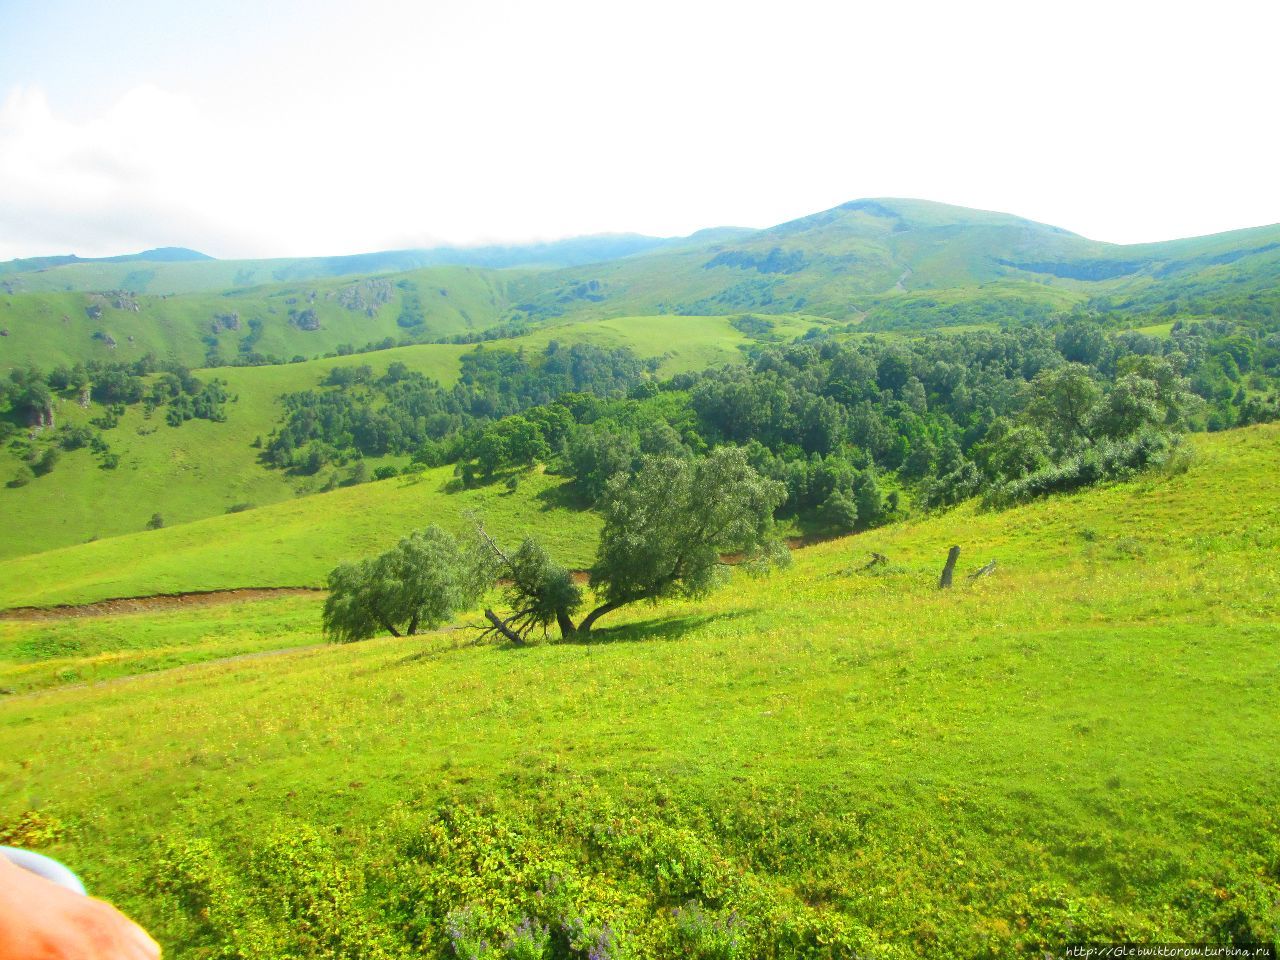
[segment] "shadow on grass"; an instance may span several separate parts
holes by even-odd
[[[566,642],[567,646],[587,646],[619,643],[680,640],[692,632],[715,623],[728,621],[751,615],[757,611],[756,607],[740,610],[711,614],[662,617],[613,627],[596,627],[585,637],[578,637]]]
[[[557,637],[543,642],[540,635],[530,645],[520,646],[507,642],[498,643],[488,640],[477,643],[473,640],[480,632],[479,627],[459,627],[447,628],[439,632],[454,639],[447,644],[433,644],[429,647],[396,659],[374,669],[379,671],[442,658],[468,648],[488,647],[492,649],[515,652],[553,645],[576,647],[635,642],[677,641],[694,631],[715,623],[737,619],[757,612],[757,607],[744,610],[712,614],[665,617],[612,627],[597,627],[584,638],[579,637],[568,641],[560,640],[554,628],[548,631],[548,638]]]
[[[592,505],[579,493],[575,485],[571,482],[565,482],[538,492],[536,498],[540,504],[540,511],[565,510],[580,512],[590,510]]]

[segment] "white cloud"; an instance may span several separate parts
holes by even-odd
[[[1280,14],[1268,7],[1223,0],[1211,10],[1174,3],[832,3],[798,0],[789,5],[661,0],[629,7],[571,0],[534,4],[497,0],[273,6],[268,10],[215,0],[195,21],[177,7],[152,4],[143,40],[115,34],[67,74],[102,76],[101,86],[27,72],[0,107],[0,257],[74,251],[87,256],[178,243],[226,257],[342,253],[445,241],[515,240],[609,230],[675,234],[724,223],[763,226],[862,196],[914,196],[1013,212],[1112,241],[1158,239],[1280,220],[1270,47]]]

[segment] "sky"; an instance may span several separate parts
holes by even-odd
[[[1017,214],[1114,243],[1169,239],[1280,221],[1280,76],[1274,67],[1280,4],[1268,2],[873,2],[450,0],[331,2],[0,0],[0,258],[69,253],[96,257],[167,245],[191,247],[221,258],[326,255],[437,245],[517,242],[608,231],[674,236],[717,225],[765,227],[861,197],[916,197]]]

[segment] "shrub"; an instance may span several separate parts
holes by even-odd
[[[42,476],[51,472],[58,461],[60,456],[57,449],[53,447],[48,447],[44,451],[34,462],[32,466],[33,473],[37,476]]]
[[[1049,494],[1074,490],[1105,480],[1123,479],[1149,468],[1167,466],[1174,470],[1185,470],[1188,456],[1179,437],[1160,431],[1144,431],[1120,440],[1105,440],[1052,466],[992,489],[983,498],[983,507],[1002,507],[1026,502]]]

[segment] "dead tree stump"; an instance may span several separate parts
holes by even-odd
[[[945,566],[939,582],[939,589],[949,589],[952,585],[954,570],[960,554],[960,547],[954,545],[950,547]]]

